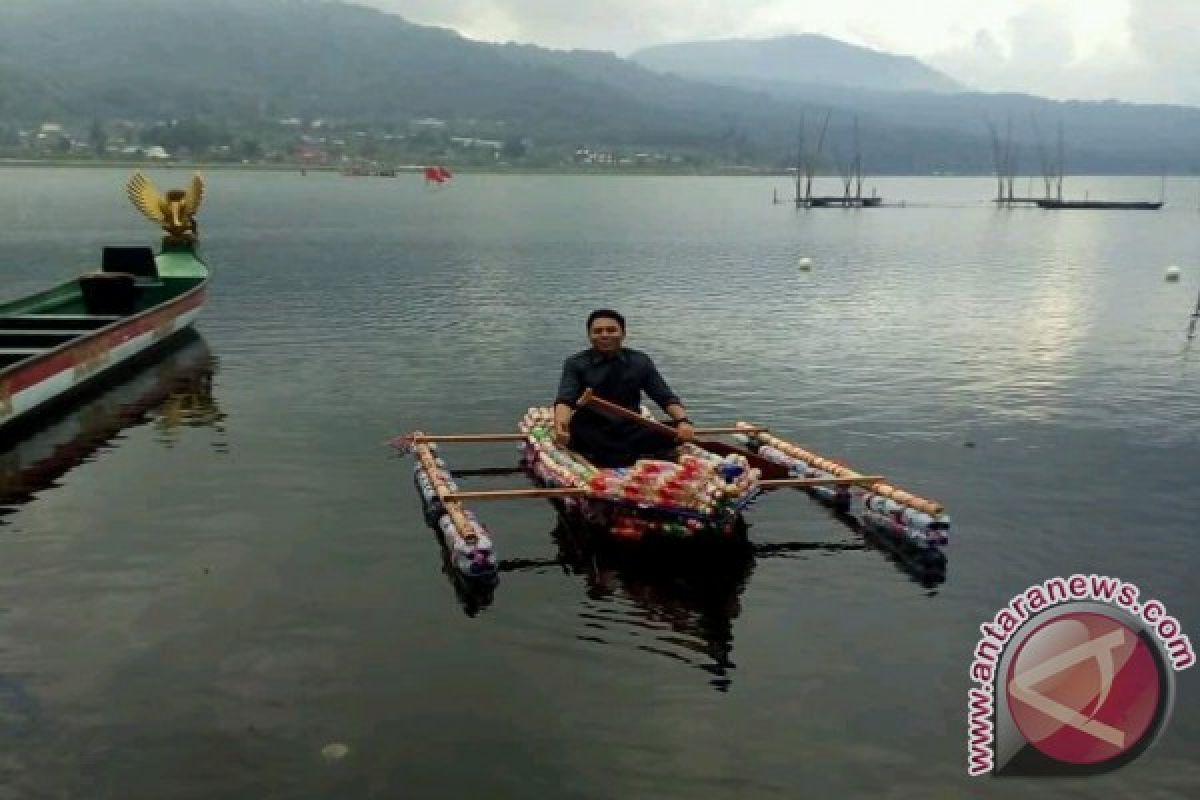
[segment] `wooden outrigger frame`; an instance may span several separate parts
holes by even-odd
[[[695,436],[732,435],[745,447],[694,439],[692,445],[723,455],[737,453],[768,477],[758,479],[738,511],[763,492],[786,488],[802,489],[890,539],[893,544],[920,549],[944,559],[938,548],[948,542],[949,520],[941,504],[900,489],[880,475],[865,475],[773,435],[767,427],[740,422],[734,425],[696,429]],[[463,577],[495,579],[496,562],[489,532],[463,504],[467,501],[538,499],[563,500],[590,499],[600,503],[619,503],[584,486],[546,486],[478,491],[460,490],[437,452],[437,445],[521,442],[534,441],[528,433],[429,434],[416,431],[389,442],[404,452],[412,452],[417,460],[416,480],[431,526],[440,531],[453,565]],[[592,396],[589,390],[580,400],[580,405],[595,405],[605,412],[627,417],[674,436],[675,429]],[[672,514],[674,509],[658,508],[659,513]],[[572,453],[574,458],[587,466],[587,461]]]

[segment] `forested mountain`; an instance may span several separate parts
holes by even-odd
[[[956,92],[965,90],[962,85],[911,57],[888,54],[849,44],[820,35],[805,34],[755,40],[736,39],[668,44],[643,49],[631,54],[630,59],[656,71],[676,73],[681,76],[722,83],[730,80],[765,83],[789,82],[900,91]]]
[[[906,65],[899,73],[877,70],[876,88],[853,88],[810,79],[781,81],[762,75],[713,76],[709,82],[657,71],[609,53],[475,42],[452,31],[411,24],[398,16],[330,0],[3,0],[0,4],[0,133],[49,121],[85,127],[97,120],[197,120],[216,129],[248,129],[284,118],[333,119],[366,128],[393,129],[425,116],[441,119],[455,136],[527,137],[535,148],[637,148],[702,154],[716,162],[780,167],[795,164],[801,114],[812,128],[830,110],[829,157],[846,149],[856,114],[868,172],[990,171],[993,151],[984,122],[989,117],[1003,130],[1009,119],[1028,166],[1036,160],[1031,118],[1037,118],[1047,140],[1062,122],[1071,170],[1101,172],[1200,171],[1200,109],[1122,104],[1064,103],[1022,96],[910,91],[915,76],[924,75],[932,88],[954,88],[913,61],[848,48],[854,59]]]

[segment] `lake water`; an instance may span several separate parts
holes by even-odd
[[[201,218],[204,254],[216,272],[197,340],[57,425],[93,431],[79,465],[10,500],[0,526],[0,798],[793,797],[1200,796],[1200,684],[1193,669],[1178,675],[1175,712],[1155,748],[1121,771],[1083,781],[966,778],[967,673],[980,625],[1025,587],[1057,575],[1094,572],[1133,581],[1199,636],[1200,345],[1185,338],[1200,284],[1200,183],[1172,179],[1161,213],[995,210],[988,178],[880,179],[872,184],[897,209],[799,211],[770,201],[791,194],[785,179],[459,176],[444,190],[427,190],[419,180],[216,171]],[[505,568],[490,605],[480,611],[460,603],[411,485],[411,465],[381,444],[396,433],[510,431],[526,407],[550,401],[563,357],[585,346],[583,319],[593,306],[619,307],[629,319],[629,345],[648,351],[701,425],[753,420],[817,451],[946,503],[954,522],[945,582],[923,581],[801,493],[773,493],[750,516],[755,558],[727,575],[678,577],[570,557],[551,506],[540,501],[475,506],[493,530]],[[153,244],[157,233],[122,198],[126,171],[0,169],[0,294],[10,298],[97,266],[102,244]],[[1159,179],[1067,178],[1070,196],[1157,199]],[[512,466],[516,450],[503,445],[447,450],[454,467]],[[10,475],[62,450],[6,441],[0,466]],[[519,476],[468,480],[479,489],[522,484]],[[161,188],[185,183],[184,171],[154,171]],[[1169,264],[1184,268],[1180,283],[1163,281]],[[348,748],[340,760],[321,755],[333,742]],[[137,412],[114,417],[119,404],[142,400]]]

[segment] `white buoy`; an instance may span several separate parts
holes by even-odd
[[[1179,280],[1181,275],[1181,269],[1177,266],[1168,266],[1165,272],[1165,280],[1169,282],[1175,282]]]
[[[809,271],[812,266],[812,259],[809,257],[800,257],[798,260],[798,268],[802,271]]]
[[[321,749],[321,756],[328,761],[334,761],[342,759],[348,754],[349,750],[348,746],[337,742],[328,744]]]

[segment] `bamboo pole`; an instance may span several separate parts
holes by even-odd
[[[517,442],[526,440],[528,435],[520,433],[481,433],[477,434],[420,434],[412,437],[413,443],[481,443],[504,442]],[[741,433],[762,433],[769,432],[769,428],[758,426],[721,426],[717,427],[698,428],[694,431],[698,435],[711,435]]]
[[[548,487],[544,488],[494,490],[451,492],[441,495],[445,503],[454,503],[465,500],[541,499],[559,497],[587,496],[592,493],[584,487]],[[804,488],[826,486],[857,485],[869,485],[882,480],[884,476],[856,476],[837,478],[800,478],[765,480],[760,481],[755,485],[764,489],[789,488]]]
[[[548,488],[514,489],[450,492],[443,495],[443,501],[453,503],[465,500],[485,500],[526,499],[583,496],[590,494],[588,489],[580,487],[570,487]]]
[[[867,476],[821,478],[797,478],[760,480],[757,485],[763,489],[786,488],[803,488],[827,486],[838,486],[849,485],[868,486],[883,480],[883,476]]]
[[[794,458],[798,458],[822,470],[829,472],[838,477],[851,478],[863,477],[859,473],[839,463],[812,453],[784,439],[769,434],[762,437],[761,441],[777,449]],[[870,487],[872,492],[888,498],[900,504],[934,516],[944,514],[944,507],[938,502],[914,495],[884,481],[878,481]]]
[[[681,441],[678,430],[655,420],[599,397],[590,388],[585,390],[577,402],[578,407],[596,405],[610,414],[629,419],[643,426],[656,431],[668,438]],[[764,477],[782,477],[790,474],[786,467],[776,464],[748,450],[715,440],[707,440],[694,437],[689,442],[704,450],[723,456],[734,454],[744,457],[752,467],[757,468]],[[731,432],[748,432],[751,426],[736,423]],[[759,435],[771,436],[765,432]]]
[[[428,448],[419,442],[414,449],[417,458],[425,469],[434,490],[455,527],[465,542],[472,544],[477,541],[477,536],[461,504],[449,499],[452,493],[443,491],[443,487],[437,478],[438,468],[435,458]]]
[[[477,443],[523,441],[528,437],[524,434],[518,433],[485,434],[470,434],[418,435],[413,437],[413,441],[417,443]]]

